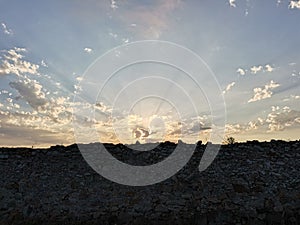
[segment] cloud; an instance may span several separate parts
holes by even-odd
[[[172,12],[177,9],[182,5],[183,1],[179,0],[156,0],[154,1],[150,1],[149,4],[135,4],[128,1],[128,7],[125,7],[131,10],[122,11],[119,15],[119,19],[123,22],[129,27],[130,31],[136,32],[144,38],[151,38],[158,39],[161,35],[165,29],[167,29],[171,21],[169,17]],[[136,24],[133,26],[129,25],[131,24]]]
[[[41,65],[44,67],[48,67],[48,66],[43,59],[41,62]]]
[[[17,76],[21,76],[26,73],[37,75],[39,74],[38,71],[39,67],[40,66],[21,59],[24,57],[21,53],[26,52],[26,49],[22,48],[19,48],[15,47],[15,48],[5,51],[4,58],[1,62],[0,67],[0,75],[16,74]]]
[[[95,105],[95,109],[97,109],[104,113],[112,113],[112,109],[113,111],[112,107],[109,106],[104,104],[103,102],[97,102]]]
[[[266,121],[268,124],[269,132],[280,131],[281,131],[289,127],[297,125],[300,125],[300,111],[293,110],[291,109],[287,106],[280,108],[282,107],[276,106],[278,107],[272,107],[272,112],[268,114]]]
[[[9,29],[5,23],[1,23],[2,28],[4,33],[8,35],[12,35],[13,33],[11,29]]]
[[[226,93],[237,83],[233,82],[229,84],[228,84],[224,91],[223,92],[224,95]]]
[[[36,108],[43,107],[44,110],[31,110],[26,107],[18,107],[19,105],[15,103],[10,104],[15,108],[10,108],[9,111],[6,111],[7,113],[0,111],[0,119],[3,125],[5,124],[9,126],[20,126],[39,129],[51,131],[56,132],[60,131],[64,132],[69,129],[68,125],[70,125],[72,112],[71,105],[73,104],[69,100],[69,98],[62,97],[56,98],[49,98],[49,99],[37,97],[31,97],[36,94],[29,93],[26,97],[27,101]],[[43,102],[38,102],[41,98]]]
[[[79,83],[80,82],[84,79],[83,78],[82,76],[78,76],[80,77],[76,77],[76,79]]]
[[[242,130],[243,129],[241,125],[239,124],[226,124],[225,126],[225,130],[226,134],[230,135],[240,133]]]
[[[74,143],[74,137],[68,133],[55,132],[37,128],[33,127],[23,126],[19,126],[7,124],[2,124],[0,135],[1,146],[22,146],[22,147],[26,146],[31,147],[31,146],[38,147],[48,147],[52,145],[63,144],[70,144]]]
[[[260,65],[258,66],[254,66],[250,68],[251,73],[254,74],[255,74],[263,69],[264,68]]]
[[[138,127],[133,130],[132,131],[133,137],[137,139],[140,139],[149,137],[150,133],[148,129]]]
[[[258,129],[258,127],[257,122],[251,121],[250,121],[247,126],[246,129],[246,131],[249,131]]]
[[[280,85],[276,83],[272,80],[271,79],[270,83],[265,85],[265,88],[268,89],[273,89],[280,86]]]
[[[73,91],[74,94],[78,94],[82,91],[82,87],[78,84],[75,84],[73,85],[74,89],[74,93]]]
[[[262,125],[264,124],[264,120],[262,118],[258,117],[257,119],[261,126]]]
[[[265,66],[265,71],[270,72],[271,72],[275,69],[270,65],[268,64],[266,65]]]
[[[300,0],[298,1],[290,1],[289,8],[294,9],[295,8],[300,9]]]
[[[291,95],[290,97],[293,99],[300,99],[300,96],[298,95]]]
[[[114,33],[110,32],[109,31],[109,35],[115,39],[119,38],[118,37],[118,35]]]
[[[84,51],[87,53],[91,53],[93,50],[90,48],[86,47],[85,49],[84,47]]]
[[[293,71],[292,76],[292,77],[296,77],[300,75],[300,72]]]
[[[70,143],[74,141],[73,138],[71,122],[71,111],[69,107],[67,107],[70,102],[68,98],[60,97],[56,99],[49,99],[46,101],[50,104],[45,104],[44,107],[48,106],[46,110],[38,112],[35,110],[31,110],[24,106],[20,108],[11,109],[4,111],[0,110],[0,114],[1,128],[2,137],[10,138],[11,141],[6,141],[7,145],[16,145],[20,144],[22,145],[27,144],[27,141],[30,141],[32,145],[34,142],[43,143],[51,143],[53,139],[53,144],[57,144],[60,139],[59,143]],[[5,143],[2,139],[1,144]],[[19,134],[19,138],[17,137]]]
[[[118,5],[117,5],[115,0],[111,0],[111,6],[110,4],[111,9],[115,10],[116,9],[118,8]]]
[[[47,102],[45,98],[45,94],[42,90],[42,86],[35,80],[31,80],[27,79],[28,80],[21,80],[13,82],[10,82],[9,85],[13,88],[17,90],[20,95],[20,97],[26,101],[33,109],[37,110],[41,110],[45,106]]]
[[[257,73],[262,71],[265,72],[272,72],[274,71],[274,67],[273,67],[269,64],[264,65],[266,66],[258,65],[257,65],[250,67],[250,70],[251,74],[257,74]],[[241,75],[245,75],[247,71],[247,70],[248,69],[238,68],[236,72],[240,74]]]
[[[259,88],[261,87],[255,88],[253,89],[254,93],[254,95],[249,101],[248,99],[248,103],[262,100],[271,97],[273,93],[271,90],[273,90],[275,88],[280,86],[280,85],[276,83],[272,80],[267,84],[263,87],[265,88]]]
[[[246,73],[246,71],[244,69],[240,68],[238,68],[236,72],[240,74],[241,75],[245,75]]]
[[[229,0],[229,2],[230,6],[235,8],[236,7],[235,0]]]

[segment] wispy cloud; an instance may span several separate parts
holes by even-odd
[[[291,98],[294,99],[300,99],[300,96],[298,95],[291,95]]]
[[[229,84],[228,84],[224,91],[223,90],[223,94],[227,93],[230,89],[231,91],[231,88],[237,83],[233,82]]]
[[[8,26],[4,23],[1,23],[2,28],[4,33],[8,35],[12,35],[13,33],[13,31],[7,27]]]
[[[156,1],[151,1],[151,5],[147,4],[138,4],[128,3],[129,10],[123,10],[119,15],[120,20],[130,27],[130,31],[136,32],[143,37],[150,38],[154,38],[156,39],[160,37],[164,30],[168,28],[170,21],[169,17],[172,12],[180,7],[184,3],[180,0],[154,0]],[[134,26],[131,25],[134,24]]]
[[[44,60],[43,61],[42,59],[41,64],[43,67],[48,67],[48,66]]]
[[[264,88],[258,87],[253,89],[254,93],[254,95],[249,101],[248,99],[248,103],[253,102],[259,101],[267,98],[271,98],[272,94],[273,94],[272,90],[275,88],[280,86],[280,84],[276,83],[272,80],[269,83],[264,86]]]

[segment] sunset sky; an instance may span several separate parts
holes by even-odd
[[[209,141],[210,129],[216,125],[210,112],[206,96],[214,94],[224,97],[226,109],[226,136],[233,136],[237,141],[278,139],[291,140],[300,139],[300,31],[299,27],[300,15],[300,1],[277,0],[215,0],[211,1],[151,0],[104,0],[70,1],[64,0],[42,1],[0,0],[0,146],[46,146],[58,144],[70,144],[77,141],[74,135],[73,110],[82,107],[95,111],[94,118],[82,118],[81,124],[88,130],[83,135],[89,135],[88,129],[96,129],[99,135],[99,141],[134,143],[137,139],[141,142],[151,142],[182,139],[188,142],[193,142],[198,139]],[[125,46],[140,40],[159,40],[177,44],[193,51],[207,64],[220,86],[220,93],[215,93],[215,89],[203,93],[179,71],[167,65],[143,63],[126,68],[107,83],[97,101],[91,99],[99,93],[99,89],[108,75],[100,65],[97,69],[97,76],[92,78],[88,68],[92,65],[101,64],[99,57],[118,46]],[[209,80],[204,73],[199,72],[202,87],[210,87]],[[90,96],[83,100],[75,97],[85,92],[90,83],[94,85],[89,91]],[[147,97],[156,90],[162,98]],[[199,113],[193,114],[193,104]],[[178,55],[178,63],[184,63]],[[118,52],[113,57],[121,57]],[[98,82],[90,82],[96,78]]]

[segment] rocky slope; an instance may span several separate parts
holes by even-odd
[[[0,224],[257,224],[300,224],[300,141],[291,142],[275,141],[259,143],[255,142],[240,143],[222,147],[217,157],[208,169],[200,173],[197,168],[206,145],[199,145],[189,163],[176,175],[161,183],[144,187],[131,187],[117,184],[107,180],[99,175],[85,162],[76,145],[66,147],[56,146],[49,149],[12,149],[4,148],[0,149]],[[147,152],[131,151],[125,146],[119,145],[106,144],[107,149],[117,158],[125,162],[133,164],[150,164],[161,160],[169,155],[176,145],[172,143],[161,143],[156,149]]]

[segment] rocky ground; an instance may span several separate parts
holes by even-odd
[[[66,147],[56,146],[49,149],[12,149],[4,148],[0,149],[0,224],[256,224],[300,224],[300,142],[291,142],[275,141],[259,143],[255,142],[239,143],[222,147],[217,157],[207,170],[200,173],[197,168],[206,145],[199,145],[190,161],[178,174],[163,182],[154,185],[143,187],[133,187],[117,184],[107,180],[99,175],[85,162],[76,145]],[[146,152],[130,151],[126,146],[106,144],[110,152],[117,158],[133,164],[140,159],[140,164],[149,164],[167,157],[173,150],[176,145],[172,143],[162,143],[154,150]]]

